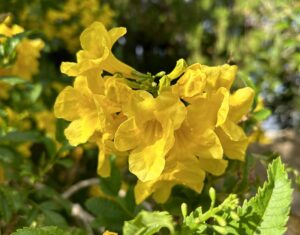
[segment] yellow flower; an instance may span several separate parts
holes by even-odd
[[[235,66],[225,65],[213,67],[197,64],[192,64],[184,73],[173,87],[173,92],[178,94],[184,100],[191,104],[197,103],[201,103],[196,109],[203,113],[199,113],[200,116],[210,112],[216,107],[215,102],[219,102],[218,99],[222,99],[222,95],[217,99],[212,98],[218,94],[224,94],[224,98],[222,106],[218,115],[218,121],[215,126],[215,130],[222,144],[226,156],[233,159],[243,160],[248,143],[248,139],[242,128],[236,125],[249,110],[253,101],[254,93],[251,88],[245,88],[237,90],[234,94],[230,95],[229,91],[235,78],[237,67]],[[202,121],[205,127],[205,123],[213,121],[217,116],[212,115],[212,116]],[[199,118],[195,115],[196,120]]]
[[[113,140],[115,132],[119,126],[126,118],[121,112],[121,108],[126,97],[130,97],[131,89],[119,78],[109,76],[104,78],[97,76],[97,71],[90,70],[84,76],[80,76],[75,79],[74,87],[68,86],[58,95],[54,107],[54,113],[57,118],[63,118],[71,122],[67,129],[65,129],[65,134],[71,145],[76,146],[81,143],[85,143],[89,140],[97,144],[100,150],[98,160],[98,173],[103,176],[106,177],[110,175],[110,167],[108,159],[108,155],[112,153],[118,153],[114,147]]]
[[[32,155],[31,150],[31,148],[33,144],[32,142],[25,142],[23,143],[22,143],[15,148],[18,150],[19,154],[20,152],[24,157],[28,158]]]
[[[0,34],[2,34],[6,36],[7,37],[11,37],[16,34],[21,33],[25,30],[20,26],[15,24],[11,26],[10,27],[11,21],[11,16],[7,17],[6,18],[1,24],[0,22]],[[1,38],[1,43],[4,40],[6,40]]]
[[[220,159],[203,159],[199,160],[193,155],[189,155],[190,151],[186,152],[187,148],[180,149],[180,147],[176,147],[171,150],[169,155],[167,156],[166,165],[164,170],[158,179],[153,180],[145,182],[139,181],[135,187],[135,197],[137,204],[138,204],[145,200],[149,195],[153,194],[153,198],[160,203],[164,203],[169,197],[173,186],[180,184],[190,188],[199,193],[202,191],[203,186],[203,182],[205,178],[205,172],[208,171],[212,172],[216,175],[221,175],[224,171],[227,165],[227,161]],[[177,142],[173,145],[176,146]]]
[[[107,230],[107,231],[104,232],[103,235],[118,235],[118,233],[112,232]]]
[[[104,25],[100,22],[95,22],[82,32],[80,39],[81,45],[83,50],[80,50],[77,54],[77,63],[69,62],[63,62],[61,66],[61,71],[66,74],[70,76],[76,76],[81,75],[91,69],[95,69],[99,71],[104,70],[112,74],[117,73],[122,73],[124,76],[131,77],[134,69],[115,58],[111,51],[112,47],[116,41],[126,33],[126,29],[122,27],[112,29],[107,31]]]
[[[173,87],[173,92],[176,93],[183,99],[190,103],[202,97],[206,97],[208,95],[212,92],[216,92],[218,89],[222,87],[229,90],[236,76],[237,66],[232,66],[225,64],[226,65],[212,67],[203,65],[197,63],[188,67],[183,75],[179,78],[177,82]]]
[[[80,0],[66,0],[59,3],[59,9],[56,7],[50,6],[46,9],[41,9],[36,7],[37,3],[36,1],[32,1],[25,6],[18,16],[19,19],[26,28],[35,30],[39,29],[43,29],[43,33],[50,39],[58,39],[64,42],[67,49],[72,53],[78,50],[80,46],[79,37],[80,31],[95,21],[100,21],[106,26],[110,26],[113,22],[115,14],[113,10],[105,3],[101,3],[97,0],[82,1]]]
[[[64,73],[73,76],[77,76],[73,87],[67,87],[58,97],[55,106],[55,112],[56,116],[72,121],[65,133],[71,144],[76,145],[89,140],[96,143],[100,150],[98,158],[98,173],[103,176],[110,176],[110,165],[108,159],[109,154],[120,156],[128,154],[129,170],[138,177],[138,182],[135,188],[136,201],[139,203],[152,194],[159,203],[167,200],[174,185],[182,184],[196,191],[201,192],[206,174],[220,175],[224,173],[228,163],[224,158],[224,154],[230,158],[243,160],[248,140],[242,128],[237,125],[250,108],[253,98],[253,91],[249,88],[240,89],[233,94],[229,93],[236,74],[236,66],[225,65],[213,67],[195,64],[187,68],[181,60],[173,73],[163,76],[165,83],[160,81],[157,97],[144,90],[134,90],[126,85],[126,78],[132,78],[134,70],[116,59],[110,51],[116,40],[127,31],[123,28],[117,28],[107,31],[101,23],[95,22],[84,31],[80,38],[83,50],[77,52],[77,63],[63,63],[61,68]],[[99,78],[102,69],[116,75]],[[138,80],[133,83],[135,87],[142,87]],[[172,81],[177,80],[176,84],[170,85]]]
[[[17,58],[15,62],[11,67],[7,68],[0,68],[0,76],[10,75],[14,75],[19,76],[27,80],[30,80],[32,76],[38,72],[38,59],[40,56],[40,51],[44,46],[44,42],[39,39],[30,39],[24,38],[18,45],[16,50],[17,54]],[[8,37],[11,37],[16,34],[23,32],[24,30],[21,26],[15,25],[9,26],[9,21],[4,21],[4,23],[0,24],[0,33]]]
[[[105,98],[104,93],[104,89],[103,78],[96,78],[94,71],[88,71],[91,73],[75,78],[74,87],[68,86],[58,95],[54,107],[54,113],[57,118],[63,118],[71,122],[70,126],[65,130],[65,134],[71,145],[76,146],[79,144],[87,142],[96,130],[102,131],[104,127],[103,124],[105,121],[106,113],[113,113],[121,111],[120,108]]]
[[[228,115],[225,122],[221,126],[216,129],[216,132],[222,144],[225,154],[228,158],[240,160],[244,160],[245,152],[248,146],[248,138],[241,127],[236,124],[242,119],[242,117],[248,113],[251,107],[253,100],[254,96],[254,92],[251,88],[247,87],[246,88],[238,89],[234,94],[230,95],[229,100],[229,110]]]
[[[50,136],[54,137],[55,133],[55,118],[52,112],[51,112],[47,110],[44,110],[37,113],[35,113],[34,118],[36,119],[37,123],[38,129],[43,130],[44,130],[51,135]]]
[[[186,109],[180,100],[170,92],[161,93],[158,97],[154,98],[150,93],[143,91],[137,91],[130,101],[128,103],[123,110],[128,119],[119,126],[114,139],[116,149],[123,151],[131,151],[129,157],[129,170],[134,174],[142,181],[152,180],[159,177],[165,166],[165,156],[174,144],[174,130],[179,128],[186,115]]]
[[[229,90],[232,84],[236,70],[235,66],[231,67],[227,65],[215,67],[210,67],[196,64],[189,67],[185,72],[172,87],[172,93],[187,101],[186,106],[187,113],[185,118],[180,127],[174,130],[175,142],[170,150],[166,154],[164,168],[162,172],[158,178],[146,181],[139,180],[135,188],[135,196],[138,204],[152,194],[156,201],[162,203],[167,200],[171,192],[172,187],[177,184],[181,184],[201,193],[206,172],[217,176],[223,174],[227,166],[227,160],[222,159],[224,154],[229,158],[243,160],[248,143],[248,139],[243,130],[237,124],[250,109],[253,99],[254,93],[251,88],[245,88],[237,90],[234,94],[230,94]]]
[[[196,102],[186,107],[187,111],[186,118],[179,128],[174,131],[175,142],[170,150],[166,155],[166,162],[162,174],[156,179],[145,182],[139,181],[135,188],[135,194],[137,203],[141,202],[146,198],[153,193],[155,200],[161,203],[165,202],[169,197],[172,187],[177,184],[181,184],[191,188],[197,192],[201,192],[206,172],[216,175],[223,174],[227,166],[227,161],[223,159],[223,149],[218,137],[214,131],[216,126],[223,123],[228,113],[228,93],[225,88],[220,88],[218,92],[209,98],[201,98]]]
[[[11,86],[9,84],[2,82],[0,82],[0,100],[2,99],[4,100],[9,98],[10,93],[9,93]],[[1,68],[0,70],[1,72]]]

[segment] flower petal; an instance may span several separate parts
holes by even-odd
[[[58,96],[55,102],[54,107],[54,115],[58,118],[63,118],[69,121],[72,121],[78,118],[79,118],[79,112],[77,112],[79,103],[83,98],[81,93],[77,90],[70,86],[67,86]]]
[[[111,46],[111,41],[108,33],[104,25],[100,22],[93,22],[89,27],[84,30],[80,36],[80,39],[81,45],[83,49],[100,55],[103,53],[103,49],[99,42],[102,42],[104,39],[105,44],[108,48],[110,51],[112,44]]]
[[[165,164],[165,156],[174,144],[174,140],[173,131],[171,123],[165,127],[162,138],[157,140],[155,143],[148,146],[138,148],[132,151],[129,157],[129,170],[139,178],[143,182],[147,181],[152,180],[159,177],[164,168]]]
[[[118,27],[116,28],[112,28],[112,29],[108,31],[109,37],[110,35],[111,45],[113,46],[117,40],[126,34],[127,30],[126,28],[122,27]]]
[[[114,142],[115,144],[116,149],[120,151],[126,151],[134,148],[139,144],[140,140],[140,131],[135,122],[135,118],[133,117],[127,120],[120,125],[115,134]]]
[[[97,142],[98,148],[99,148],[98,159],[97,172],[100,176],[105,177],[109,177],[110,175],[111,170],[109,158],[106,153],[105,139],[105,135],[103,135],[102,140]]]
[[[187,120],[191,126],[197,128],[198,132],[203,132],[204,130],[209,128],[213,128],[220,125],[225,122],[229,109],[229,91],[224,88],[220,88],[217,92],[206,98],[201,98],[191,104],[187,107],[188,113]]]
[[[218,137],[214,131],[210,129],[206,130],[202,135],[195,135],[194,133],[194,146],[193,151],[196,156],[202,159],[221,159],[223,156],[223,149],[220,141]]]
[[[155,116],[163,126],[167,122],[171,120],[174,126],[174,130],[179,128],[186,117],[186,112],[187,114],[186,108],[182,102],[181,103],[180,99],[170,92],[162,92],[156,99],[156,107],[154,111]]]
[[[217,128],[216,131],[217,135],[218,135],[223,147],[225,155],[229,158],[243,161],[248,144],[248,139],[241,128],[232,122],[232,123],[224,125],[223,124],[221,128]]]
[[[156,201],[160,203],[164,203],[168,198],[171,192],[172,187],[177,184],[182,184],[194,190],[199,193],[203,187],[203,183],[205,176],[205,172],[201,169],[199,161],[195,158],[191,157],[186,157],[183,159],[181,155],[177,157],[176,153],[175,155],[171,154],[168,157],[164,171],[158,179],[153,180],[145,182],[139,181],[135,187],[135,196],[137,204],[141,203],[144,200],[153,193],[153,196]]]
[[[93,113],[89,115],[71,122],[71,124],[66,128],[64,133],[72,146],[76,146],[82,143],[84,143],[88,141],[88,140],[93,134],[96,128],[98,120],[96,119],[98,118],[97,113]]]
[[[249,110],[250,109],[253,102],[254,96],[254,90],[249,87],[244,87],[246,88],[239,89],[232,95],[230,96],[229,101],[230,106],[230,110],[228,115],[230,120],[232,120],[234,122],[238,122]]]
[[[222,175],[227,167],[228,163],[226,160],[220,159],[199,159],[200,165],[201,163],[201,168],[206,171],[212,174],[217,176]]]

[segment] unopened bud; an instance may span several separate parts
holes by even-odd
[[[213,206],[215,204],[216,194],[216,193],[215,189],[211,187],[209,190],[209,195],[212,202],[211,203]]]
[[[223,235],[227,234],[227,231],[225,227],[217,226],[218,225],[214,225],[212,226],[214,230],[221,234],[225,234]]]
[[[186,203],[182,203],[181,206],[181,211],[184,219],[187,215],[187,204]]]
[[[215,215],[214,217],[218,224],[223,227],[226,226],[227,222],[226,224],[226,221],[224,220],[225,219],[220,216]]]

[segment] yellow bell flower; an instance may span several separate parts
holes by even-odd
[[[199,158],[198,159],[188,145],[189,139],[182,144],[181,139],[177,138],[175,142],[174,147],[170,152],[166,158],[165,168],[159,178],[145,182],[139,180],[134,190],[135,194],[136,203],[139,204],[152,194],[155,200],[160,203],[164,203],[169,197],[173,186],[180,184],[190,188],[199,193],[202,191],[204,179],[207,172],[217,175],[223,174],[227,166],[227,161],[221,159]]]
[[[139,203],[154,192],[154,199],[159,202],[163,203],[167,200],[173,186],[177,184],[181,184],[191,188],[197,192],[201,192],[206,172],[216,175],[223,174],[227,166],[227,161],[223,160],[223,149],[220,141],[214,130],[218,123],[223,123],[228,113],[228,104],[228,94],[225,89],[220,88],[219,92],[209,98],[201,98],[196,102],[186,107],[187,111],[186,118],[179,128],[174,131],[175,142],[166,156],[165,168],[159,178],[145,182],[139,181],[135,189],[136,202]]]
[[[126,117],[121,112],[121,108],[125,100],[124,97],[130,97],[131,89],[125,84],[121,78],[109,76],[103,78],[99,76],[97,78],[97,71],[90,70],[84,76],[80,76],[75,79],[74,86],[68,86],[58,95],[54,107],[54,113],[57,118],[62,118],[72,122],[65,130],[65,134],[71,145],[76,146],[79,144],[89,141],[96,143],[100,150],[98,158],[98,172],[101,176],[106,177],[110,175],[110,167],[108,159],[108,155],[113,153],[118,154],[119,152],[114,148],[113,139],[116,131],[120,124],[126,120]]]
[[[82,32],[80,39],[81,45],[83,50],[80,50],[77,54],[77,63],[69,62],[63,62],[61,66],[61,71],[66,74],[70,76],[78,76],[83,74],[87,71],[91,69],[97,69],[100,73],[100,71],[104,70],[112,74],[116,73],[120,73],[124,76],[131,77],[134,69],[115,58],[111,51],[112,47],[116,41],[126,33],[126,28],[121,27],[112,29],[107,31],[104,25],[100,22],[95,22]]]
[[[72,122],[65,131],[65,134],[71,145],[76,146],[79,144],[87,142],[96,130],[103,131],[107,114],[110,114],[121,111],[117,105],[104,97],[104,88],[103,79],[95,76],[94,71],[89,71],[90,74],[86,74],[86,76],[80,76],[75,79],[74,87],[68,86],[58,95],[54,107],[54,113],[57,118],[63,118]]]
[[[174,130],[178,129],[186,116],[186,109],[182,102],[174,95],[170,92],[164,92],[155,98],[149,93],[144,91],[137,91],[132,98],[124,108],[123,110],[128,119],[120,125],[116,132],[114,141],[116,149],[120,151],[131,151],[129,157],[129,170],[134,174],[142,181],[152,180],[158,177],[164,169],[166,153],[170,150],[174,143]]]
[[[229,91],[235,78],[237,66],[224,65],[220,66],[211,67],[199,64],[194,64],[189,66],[183,75],[179,78],[177,82],[173,87],[173,92],[178,94],[184,100],[191,104],[198,103],[198,107],[194,106],[198,110],[206,110],[204,114],[198,114],[203,115],[217,107],[214,103],[218,100],[212,97],[218,96],[224,101],[218,114],[202,121],[205,127],[205,122],[212,122],[216,117],[218,121],[215,126],[216,130],[215,130],[222,144],[226,156],[233,159],[243,160],[248,143],[248,139],[242,128],[236,125],[249,110],[253,102],[254,92],[251,88],[245,88],[237,90],[234,94],[230,95]],[[194,117],[197,121],[198,117],[196,114]],[[219,95],[223,93],[224,99]],[[206,106],[204,109],[203,105]]]
[[[229,90],[236,76],[237,66],[231,66],[226,64],[221,66],[216,66],[212,67],[203,65],[197,63],[188,67],[183,75],[179,78],[177,82],[173,87],[173,92],[178,94],[181,98],[190,103],[200,98],[208,95],[212,92],[216,92],[220,88],[222,87]]]
[[[164,169],[158,178],[152,180],[146,181],[139,180],[135,188],[135,193],[137,204],[146,199],[149,195],[153,194],[153,198],[158,202],[162,203],[167,200],[171,192],[172,187],[177,184],[182,184],[198,192],[202,190],[204,178],[206,173],[217,175],[223,174],[227,166],[227,161],[223,159],[223,153],[229,158],[243,160],[248,142],[247,138],[242,128],[237,125],[240,120],[250,109],[253,99],[254,91],[250,88],[246,88],[240,89],[231,95],[229,89],[233,81],[236,68],[227,66],[214,67],[202,66],[197,64],[189,67],[172,88],[172,92],[188,102],[186,105],[187,114],[185,119],[181,124],[174,132],[175,141],[172,147],[166,155],[165,160]]]

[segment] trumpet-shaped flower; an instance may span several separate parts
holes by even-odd
[[[98,169],[99,174],[103,176],[109,176],[110,172],[109,164],[106,155],[112,153],[111,148],[113,145],[114,134],[118,126],[127,118],[121,113],[122,97],[113,95],[122,91],[123,95],[128,95],[131,90],[126,84],[122,83],[121,78],[114,82],[115,77],[107,77],[105,78],[97,77],[97,71],[90,71],[83,76],[80,76],[75,79],[74,87],[70,86],[66,87],[59,95],[56,100],[54,108],[54,112],[56,117],[65,119],[72,122],[65,130],[65,134],[71,145],[76,146],[79,144],[84,143],[90,140],[96,143],[100,149]]]
[[[61,66],[61,71],[66,74],[70,76],[78,76],[83,74],[87,71],[91,69],[95,69],[99,71],[104,70],[112,74],[117,73],[121,73],[125,76],[129,76],[130,77],[134,69],[120,61],[113,55],[111,51],[112,47],[116,41],[126,33],[126,28],[121,27],[112,29],[107,31],[104,25],[100,22],[95,22],[88,27],[88,28],[84,30],[80,37],[80,40],[82,48],[77,54],[77,63],[69,62],[63,62]]]
[[[235,78],[237,67],[233,66],[225,65],[213,67],[198,64],[194,64],[187,68],[186,72],[179,78],[176,84],[173,88],[173,92],[178,94],[183,99],[191,104],[195,103],[199,106],[192,106],[197,110],[204,110],[209,113],[217,106],[213,104],[217,99],[212,98],[218,96],[219,96],[219,99],[223,99],[223,101],[217,116],[212,115],[207,119],[202,122],[205,127],[205,122],[212,122],[217,117],[218,121],[214,127],[219,138],[226,156],[233,159],[243,160],[248,143],[248,139],[242,128],[237,125],[240,120],[249,110],[253,101],[254,91],[250,88],[245,88],[237,90],[234,94],[230,95],[229,91]],[[193,116],[197,121],[198,115]],[[224,99],[219,95],[223,94]]]
[[[135,193],[137,204],[153,193],[155,200],[162,203],[167,200],[170,194],[172,187],[177,184],[182,184],[198,192],[202,190],[204,178],[207,172],[215,175],[219,175],[223,174],[227,166],[227,161],[223,159],[223,147],[217,135],[214,130],[217,125],[223,124],[227,116],[229,104],[228,105],[229,95],[225,88],[220,88],[217,93],[208,98],[201,98],[194,103],[186,107],[187,114],[185,119],[178,129],[174,130],[175,141],[171,150],[167,153],[165,166],[163,171],[160,176],[156,179],[145,182],[139,181],[135,188]]]
[[[225,64],[226,65],[212,67],[203,65],[197,63],[188,67],[183,75],[179,78],[177,82],[173,87],[174,92],[178,94],[181,98],[190,103],[202,97],[209,95],[217,90],[222,87],[229,90],[236,76],[237,66],[232,66]]]
[[[120,125],[115,135],[115,145],[117,150],[124,151],[131,151],[129,157],[129,169],[134,174],[142,181],[152,180],[159,177],[165,166],[165,156],[174,144],[174,130],[178,129],[185,118],[186,110],[184,106],[177,97],[170,92],[165,92],[155,98],[149,93],[142,91],[137,91],[127,106],[124,107],[124,113],[128,118],[125,122]]]

